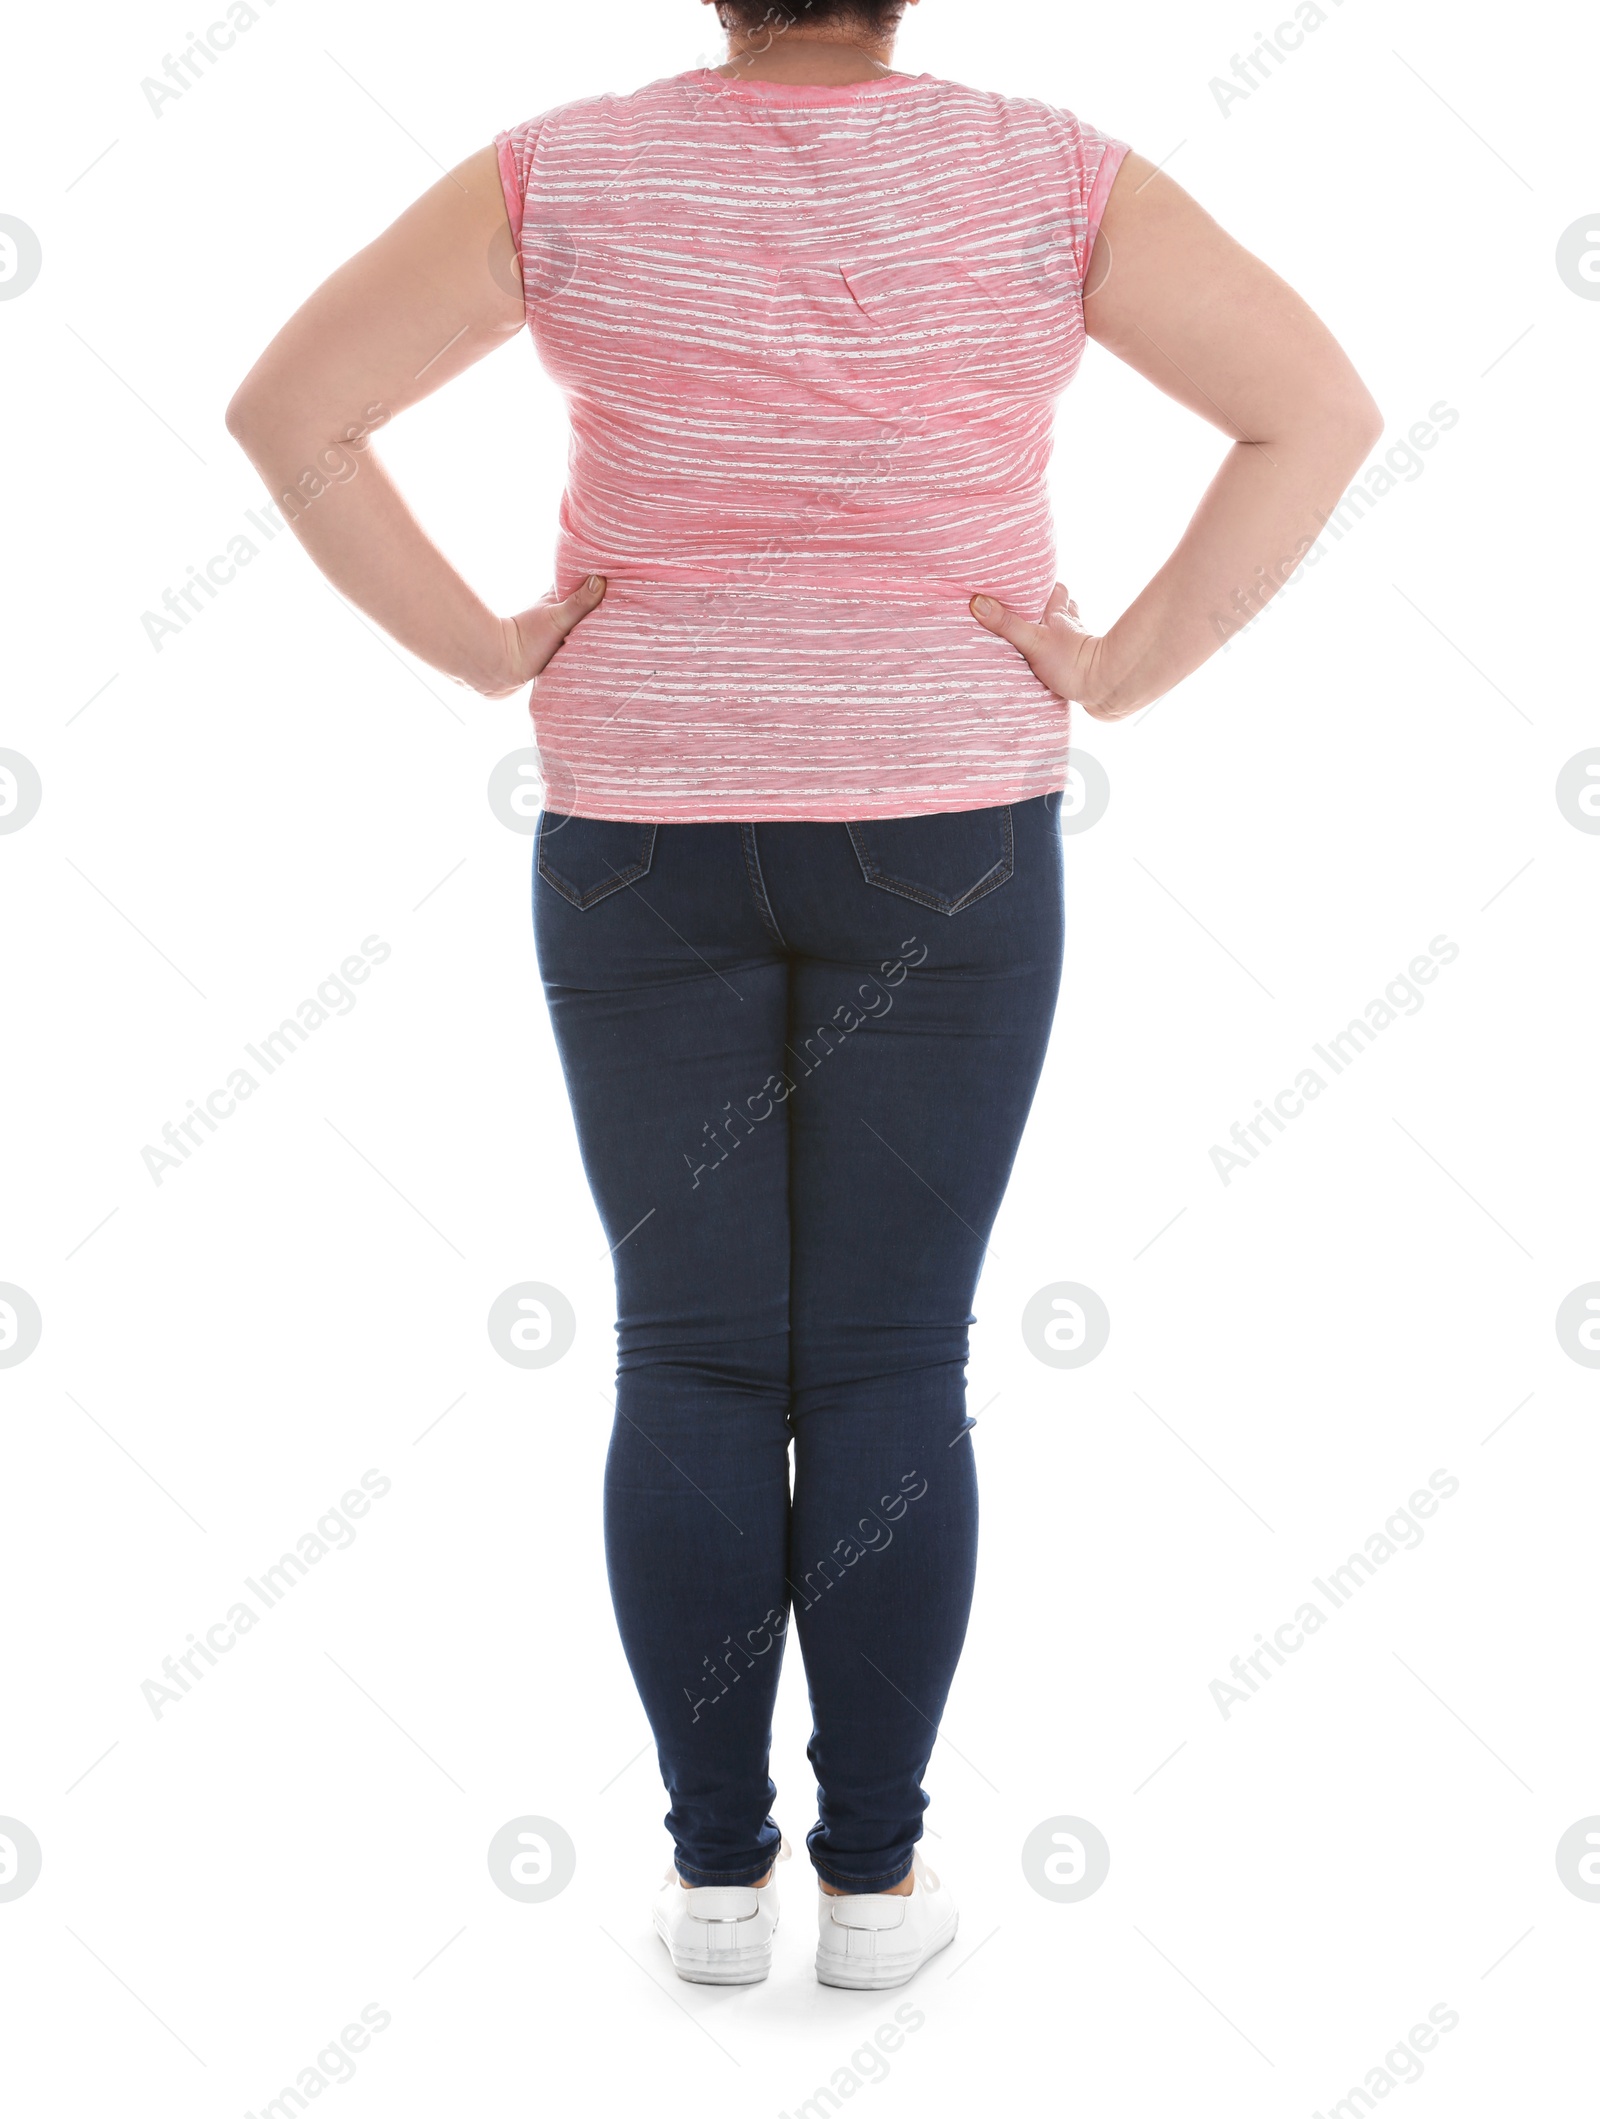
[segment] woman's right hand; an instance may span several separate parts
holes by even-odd
[[[1114,703],[1111,695],[1106,638],[1090,633],[1081,623],[1078,609],[1064,584],[1056,583],[1040,622],[1030,621],[992,597],[980,594],[971,598],[971,611],[981,624],[1017,648],[1040,681],[1065,702],[1080,704],[1093,717],[1112,721],[1137,708]]]

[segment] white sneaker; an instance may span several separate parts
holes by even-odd
[[[765,1979],[770,1971],[779,1911],[775,1870],[763,1886],[684,1887],[675,1868],[670,1868],[652,1907],[653,1926],[667,1947],[679,1978],[690,1982],[718,1985],[753,1984]],[[785,1839],[776,1859],[786,1859],[791,1851]]]
[[[906,1984],[926,1961],[953,1942],[960,1917],[950,1892],[917,1853],[913,1858],[913,1888],[910,1894],[877,1893],[834,1896],[818,1887],[819,1940],[815,1969],[820,1983],[848,1989],[884,1989]]]

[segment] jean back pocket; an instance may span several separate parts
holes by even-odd
[[[1014,832],[1010,805],[846,824],[866,883],[951,917],[1010,880],[1015,866]]]
[[[540,817],[537,845],[537,869],[540,876],[576,909],[586,910],[618,890],[628,887],[650,871],[658,825],[564,816],[547,810]]]

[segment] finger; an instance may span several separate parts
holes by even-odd
[[[592,574],[566,598],[545,606],[545,614],[562,638],[602,601],[606,590],[605,577]]]
[[[1043,620],[1045,626],[1064,626],[1072,632],[1086,632],[1077,603],[1064,584],[1057,583],[1047,603]]]
[[[1015,646],[1027,657],[1044,643],[1044,629],[993,598],[980,594],[972,597],[970,608],[980,623]]]

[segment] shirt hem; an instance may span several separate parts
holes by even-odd
[[[698,823],[849,823],[961,812],[1021,803],[1064,790],[1068,782],[1066,758],[1042,773],[979,788],[933,790],[926,788],[896,795],[886,790],[862,795],[819,797],[807,794],[788,797],[771,793],[740,798],[674,796],[665,804],[648,798],[588,796],[558,814],[594,820],[645,824]]]

